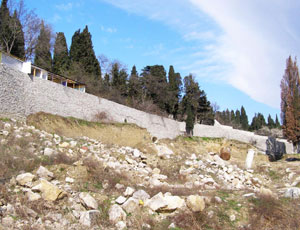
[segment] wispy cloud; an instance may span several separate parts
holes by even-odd
[[[280,81],[284,71],[286,58],[290,55],[296,55],[300,53],[300,24],[298,20],[298,13],[300,9],[300,1],[294,0],[267,0],[263,1],[259,0],[244,1],[234,0],[221,1],[217,0],[163,0],[102,0],[130,12],[160,21],[178,31],[186,43],[195,42],[199,44],[197,49],[189,49],[185,60],[178,60],[181,68],[194,73],[198,76],[222,80],[247,94],[255,100],[264,103],[278,109],[280,102]],[[159,55],[159,49],[154,49],[151,55]]]
[[[70,3],[64,3],[56,5],[56,8],[63,11],[68,11],[72,10],[73,6],[74,6],[73,3],[69,2]]]
[[[117,29],[116,28],[108,27],[104,27],[102,24],[100,27],[101,31],[109,33],[116,33],[117,31]]]

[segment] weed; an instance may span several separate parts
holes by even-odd
[[[0,121],[6,122],[10,122],[12,120],[10,118],[2,117],[0,117]]]

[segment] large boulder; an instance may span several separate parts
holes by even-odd
[[[284,196],[288,198],[298,199],[300,196],[300,188],[296,187],[293,187],[286,189]]]
[[[158,194],[154,196],[150,199],[146,201],[145,206],[146,206],[153,210],[153,211],[157,211],[161,209],[166,208],[168,205],[168,203],[164,198],[163,194],[161,192],[159,193]]]
[[[269,136],[266,142],[267,147],[266,154],[268,155],[269,159],[271,162],[276,161],[282,159],[283,155],[286,154],[286,147],[284,143],[282,142],[277,141],[276,138]]]

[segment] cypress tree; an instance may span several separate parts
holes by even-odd
[[[240,125],[241,123],[241,117],[240,119],[241,116],[240,111],[237,109],[235,113],[235,123],[236,125]]]
[[[0,43],[0,48],[8,53],[10,53],[10,47],[9,43],[11,39],[11,34],[12,32],[10,27],[11,19],[9,10],[7,6],[7,0],[2,0],[0,10],[0,34],[1,38]]]
[[[278,118],[277,114],[276,113],[275,126],[277,128],[281,128],[281,125]]]
[[[243,130],[248,130],[249,126],[248,117],[245,110],[243,106],[241,108],[241,115],[240,119],[241,123],[241,126]]]
[[[194,135],[193,134],[193,132],[194,124],[195,116],[192,110],[192,108],[190,104],[187,105],[187,109],[186,113],[187,111],[186,127],[186,133],[190,136]]]
[[[54,47],[53,66],[53,72],[59,74],[63,75],[70,67],[70,61],[68,51],[68,49],[65,36],[63,32],[58,32],[56,38]]]
[[[35,49],[35,53],[34,64],[40,67],[49,71],[53,70],[52,69],[52,59],[50,50],[51,46],[50,44],[51,34],[51,33],[48,27],[47,29],[44,24],[44,21],[42,21],[41,26],[40,32],[37,43]]]
[[[128,96],[135,99],[139,100],[141,99],[142,89],[141,84],[136,68],[135,64],[132,68],[131,73],[128,84]]]
[[[270,114],[269,113],[268,120],[268,125],[267,123],[268,128],[273,129],[271,128],[275,128],[275,123]]]
[[[168,78],[169,82],[168,81],[169,86],[168,89],[169,93],[168,106],[168,113],[171,113],[176,119],[177,112],[178,114],[180,96],[181,94],[182,82],[180,73],[175,73],[174,68],[172,65],[169,68]]]
[[[84,68],[85,72],[89,74],[95,78],[97,80],[101,80],[101,70],[99,62],[96,57],[93,47],[91,34],[89,33],[87,25],[81,33],[80,30],[79,30],[75,32],[72,38],[72,43],[70,49],[70,57],[72,62],[77,62],[81,63]]]

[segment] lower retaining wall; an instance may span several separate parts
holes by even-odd
[[[185,123],[162,117],[146,113],[120,104],[66,87],[56,83],[38,78],[31,78],[26,74],[12,69],[2,64],[0,66],[0,114],[3,116],[25,117],[33,113],[42,112],[50,113],[65,116],[70,116],[91,121],[95,119],[98,113],[105,112],[109,119],[118,122],[124,122],[125,120],[129,123],[133,123],[148,130],[154,136],[161,138],[168,138],[172,139],[185,133]],[[266,137],[255,135],[253,133],[232,129],[231,127],[219,125],[211,126],[196,124],[194,128],[194,135],[205,137],[216,137],[232,139],[248,143],[253,144],[263,151],[266,151]],[[293,152],[293,145],[283,140],[285,143],[288,154]]]

